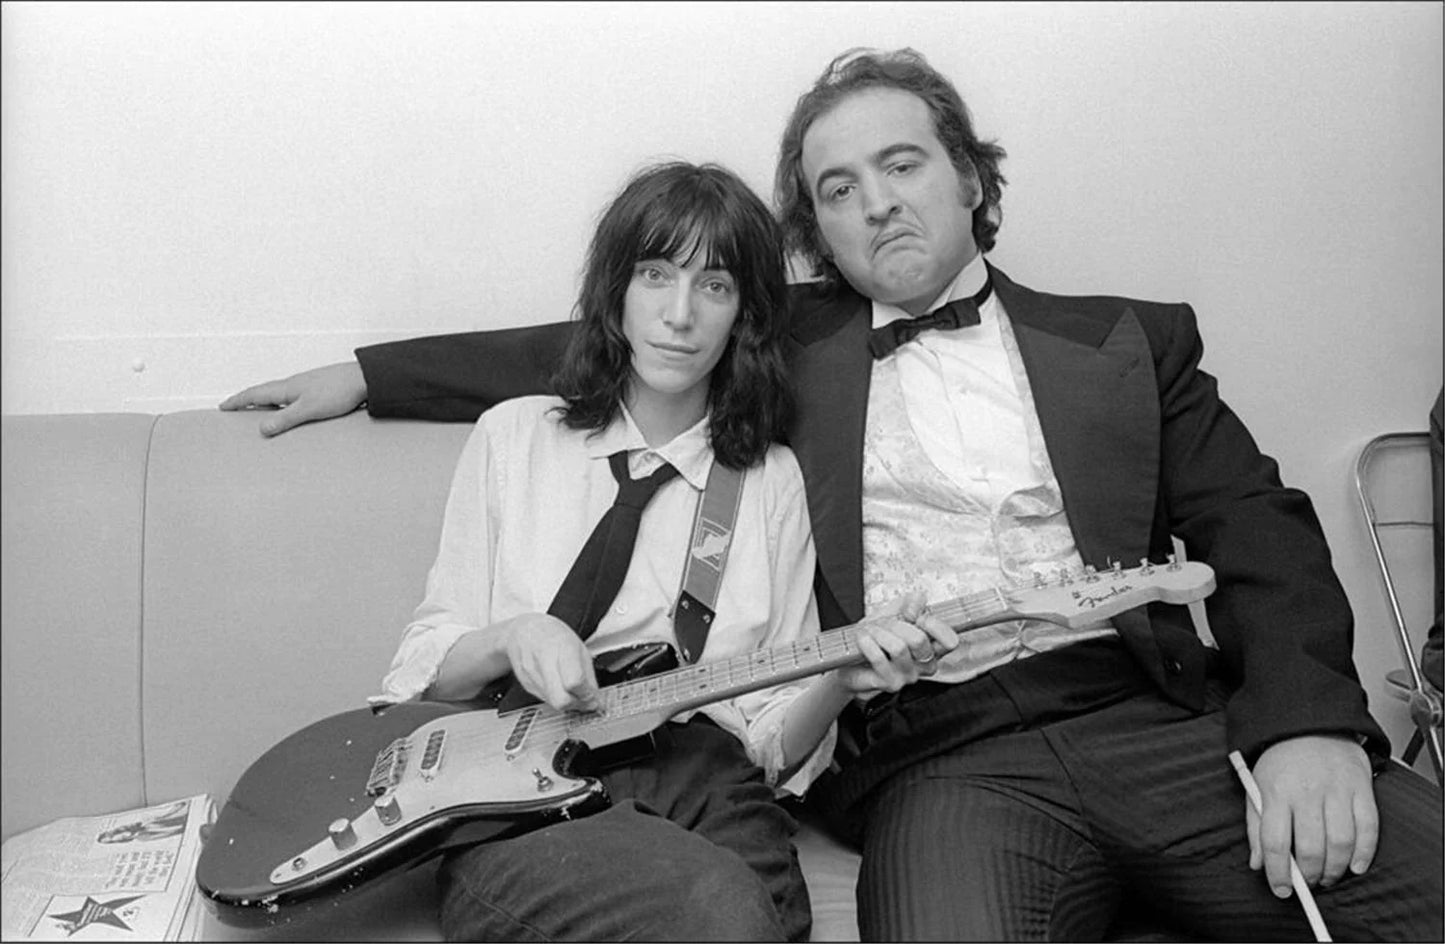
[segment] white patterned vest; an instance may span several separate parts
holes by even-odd
[[[932,604],[1001,586],[1029,586],[1037,576],[1056,578],[1064,568],[1076,573],[1082,565],[1063,507],[1062,496],[1047,454],[1022,359],[1007,318],[1000,314],[998,325],[1022,405],[1034,482],[994,502],[981,490],[975,494],[951,480],[932,463],[916,437],[904,403],[895,356],[873,362],[863,456],[863,575],[865,612],[870,613],[908,590],[921,589]],[[1008,662],[1077,642],[1116,633],[1108,623],[1077,630],[1038,621],[1014,621],[965,632],[958,648],[941,662],[936,682],[961,682]]]

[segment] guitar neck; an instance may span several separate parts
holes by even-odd
[[[604,718],[646,713],[668,716],[760,689],[800,679],[866,660],[856,644],[865,622],[825,632],[778,647],[758,650],[715,662],[700,663],[602,689]],[[930,607],[930,613],[957,630],[1009,613],[1009,601],[1000,591],[992,590],[958,598]]]
[[[1213,570],[1198,562],[1177,562],[1171,557],[1169,564],[1154,565],[1142,560],[1139,567],[1127,571],[1117,565],[1100,573],[1089,569],[1077,575],[1063,574],[1053,584],[1040,577],[1033,586],[1004,590],[996,588],[930,605],[928,613],[960,632],[1005,620],[1039,619],[1074,628],[1098,623],[1128,609],[1155,601],[1181,605],[1201,600],[1215,589]],[[666,718],[686,710],[866,660],[856,644],[865,622],[801,639],[784,646],[751,652],[723,660],[697,664],[603,689],[603,709],[598,714],[575,716],[579,728],[610,719],[646,714]]]

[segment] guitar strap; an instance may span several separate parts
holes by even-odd
[[[698,502],[682,578],[682,585],[672,612],[679,652],[686,663],[693,663],[702,652],[713,619],[723,571],[730,547],[733,528],[740,503],[744,470],[727,468],[714,459],[703,494]],[[506,712],[540,701],[517,683],[510,673],[486,685],[478,697],[480,704]]]
[[[714,458],[705,489],[696,512],[679,595],[673,610],[674,630],[684,662],[694,663],[701,654],[713,619],[723,571],[730,549],[732,532],[740,502],[744,470],[728,468]]]

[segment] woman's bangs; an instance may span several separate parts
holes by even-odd
[[[667,259],[683,266],[691,264],[701,251],[706,253],[703,262],[705,269],[734,271],[739,261],[737,232],[722,207],[711,201],[684,198],[678,201],[682,206],[671,205],[675,201],[666,199],[653,202],[646,211],[637,246],[636,261],[647,259]],[[679,195],[667,194],[674,199]]]

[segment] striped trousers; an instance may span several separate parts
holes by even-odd
[[[884,737],[931,740],[944,728],[976,734],[891,776],[854,807],[864,855],[857,894],[863,940],[1102,940],[1116,933],[1121,907],[1172,937],[1189,940],[1311,940],[1311,930],[1296,898],[1276,899],[1262,873],[1249,870],[1244,793],[1226,756],[1223,684],[1212,684],[1208,710],[1198,714],[1164,700],[1116,640],[1090,642],[1016,663],[965,684],[912,686],[869,728]],[[1316,901],[1335,940],[1442,940],[1442,803],[1437,786],[1392,762],[1374,778],[1381,823],[1378,852],[1369,871],[1315,891]]]

